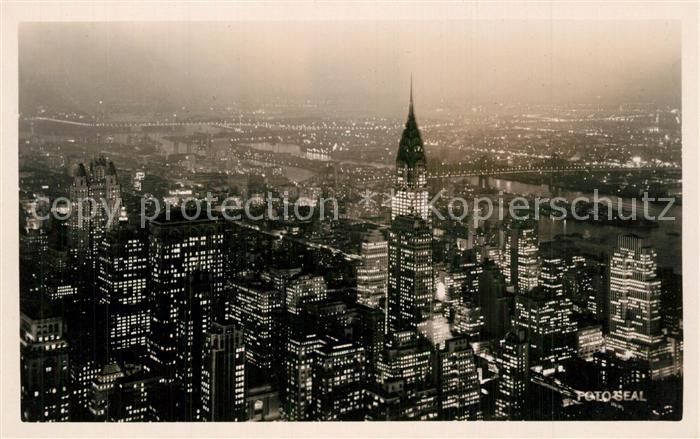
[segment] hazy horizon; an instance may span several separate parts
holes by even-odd
[[[221,107],[240,101],[262,106],[280,100],[296,102],[330,102],[343,108],[366,108],[369,113],[404,114],[411,73],[414,77],[416,101],[421,108],[444,106],[460,108],[493,103],[602,103],[649,102],[680,107],[681,69],[680,24],[672,21],[468,21],[448,21],[342,21],[196,23],[23,23],[19,33],[19,64],[20,112],[33,111],[38,105],[63,106],[90,113],[98,103],[143,103],[159,107]]]

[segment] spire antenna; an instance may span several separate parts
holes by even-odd
[[[413,76],[411,72],[410,81],[410,104],[411,110],[413,107]]]

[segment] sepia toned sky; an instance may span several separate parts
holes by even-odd
[[[311,101],[381,112],[394,108],[404,113],[411,72],[414,77],[416,101],[422,106],[467,108],[482,103],[652,102],[679,106],[681,89],[680,26],[675,21],[559,21],[456,20],[450,21],[324,21],[298,22],[176,23],[22,23],[19,36],[20,84],[20,111],[26,111],[38,105],[69,105],[87,112],[98,102],[142,102],[166,106],[224,106],[237,100],[261,106],[281,100],[297,102]]]

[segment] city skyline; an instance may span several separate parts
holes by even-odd
[[[181,421],[306,420],[507,420],[540,419],[547,414],[529,403],[534,397],[561,402],[552,419],[596,419],[597,410],[580,400],[592,390],[580,390],[590,375],[566,376],[567,370],[590,364],[607,392],[632,384],[644,402],[659,382],[676,390],[681,371],[682,334],[678,302],[661,298],[654,251],[641,251],[640,237],[620,237],[609,263],[609,290],[585,267],[606,262],[576,247],[538,241],[538,224],[509,218],[499,226],[490,218],[466,227],[453,217],[446,219],[429,209],[428,156],[417,121],[411,83],[407,119],[399,142],[385,245],[375,246],[382,234],[360,233],[360,255],[349,273],[330,259],[320,266],[322,255],[301,232],[283,233],[275,245],[255,223],[280,221],[249,216],[248,202],[257,196],[248,179],[246,217],[232,222],[221,209],[222,217],[188,213],[184,199],[181,211],[155,213],[144,230],[145,201],[136,215],[121,205],[124,194],[114,162],[101,157],[74,167],[70,193],[70,216],[65,232],[27,216],[22,255],[39,255],[51,248],[60,252],[34,272],[25,272],[23,317],[27,331],[22,333],[24,367],[42,367],[52,378],[38,379],[27,370],[24,375],[23,420]],[[109,221],[85,202],[90,199],[102,200],[106,211],[121,211],[118,223]],[[680,407],[670,403],[671,393],[649,396],[673,418]],[[35,344],[45,338],[60,343],[56,353],[36,354]],[[314,229],[324,222],[286,216],[283,221]],[[478,362],[495,360],[498,375],[486,378]],[[337,215],[325,226],[347,235],[350,230]],[[66,234],[67,259],[62,241],[48,245],[50,231]],[[644,408],[635,405],[629,417],[644,419]],[[262,385],[268,395],[258,400],[252,389]],[[625,409],[607,408],[607,416],[624,416]],[[58,375],[49,364],[61,364],[70,360]],[[438,298],[436,282],[449,290]],[[61,302],[64,311],[56,324],[56,308]],[[489,192],[488,182],[479,182],[479,191]],[[44,392],[57,393],[60,398],[44,399]],[[555,392],[542,391],[555,379]],[[495,385],[495,398],[482,391]],[[136,173],[133,189],[143,189]],[[623,274],[621,266],[642,274]],[[484,269],[496,275],[483,278]]]
[[[261,75],[258,85],[241,86],[261,102],[288,101],[272,110],[246,106],[207,108],[210,92],[230,72],[208,68],[207,57],[240,51],[264,64],[285,48],[255,51],[279,39],[287,24],[237,48],[223,44],[218,52],[196,52],[207,32],[168,34],[169,25],[27,25],[20,74],[40,86],[26,99],[34,108],[19,117],[21,418],[29,422],[459,421],[682,420],[684,357],[681,204],[684,198],[680,108],[676,108],[677,28],[660,24],[643,35],[637,24],[540,28],[542,23],[523,22],[497,38],[488,23],[474,33],[490,40],[479,49],[491,53],[472,83],[460,88],[454,78],[473,65],[449,52],[441,30],[426,28],[426,41],[405,40],[412,30],[384,34],[391,44],[376,43],[376,56],[390,50],[382,80],[365,89],[351,80],[368,65],[359,62],[331,82],[331,72],[376,36],[355,37],[363,30],[319,24],[298,29],[301,46],[311,54],[299,66],[272,74],[255,62],[247,67]],[[33,44],[53,35],[78,57],[94,55],[83,43],[102,51],[98,67],[47,61],[47,70],[28,73],[46,53]],[[404,83],[400,43],[433,48],[454,73],[422,67]],[[139,59],[151,49],[188,66],[175,77],[156,77],[151,69],[169,65],[155,58],[146,68],[115,62],[129,73],[99,71],[118,60],[121,49]],[[467,105],[469,117],[461,110],[438,111],[444,88],[455,88],[453,107],[475,87],[493,103],[505,95],[531,101],[517,105]],[[574,46],[590,53],[598,40],[613,33],[621,38],[584,61],[599,65],[597,78],[562,54]],[[402,121],[372,115],[377,106],[366,90],[393,79],[382,105],[401,107]],[[526,73],[509,82],[511,89],[497,90],[509,63],[499,57],[511,51],[534,56],[520,64]],[[345,104],[332,103],[332,91],[344,86],[368,114],[350,115]],[[313,115],[300,102],[312,95],[328,100],[334,111]],[[532,52],[510,40],[531,30],[538,38]],[[92,87],[78,93],[59,69],[67,69]],[[598,87],[620,89],[590,103],[583,98]],[[185,52],[151,31],[192,42]],[[355,48],[337,59],[326,55],[342,45]],[[415,55],[427,66],[436,60],[420,50]],[[391,96],[400,84],[403,98],[395,106]],[[141,93],[149,81],[161,82],[151,92]],[[47,90],[41,74],[56,81]],[[169,103],[161,97],[179,87]],[[57,83],[70,98],[54,93]],[[548,67],[537,56],[550,55]],[[218,24],[212,32],[231,32]],[[650,100],[632,100],[638,92]],[[130,41],[116,41],[126,31]]]

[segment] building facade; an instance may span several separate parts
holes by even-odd
[[[245,397],[245,350],[242,331],[233,324],[223,324],[214,322],[207,333],[204,353],[204,367],[202,381],[202,404],[203,408],[202,419],[206,421],[221,422],[241,421],[245,419],[246,404]]]
[[[162,420],[196,420],[201,414],[201,385],[203,351],[205,344],[205,336],[217,314],[224,311],[214,303],[220,303],[223,289],[223,233],[220,221],[201,218],[188,220],[174,214],[169,220],[165,215],[151,222],[149,228],[149,305],[151,312],[150,335],[148,341],[148,370],[159,375],[165,388],[160,408]]]
[[[148,243],[146,235],[137,232],[124,229],[108,233],[100,246],[98,280],[98,302],[103,305],[106,313],[104,325],[110,361],[125,360],[134,361],[145,357],[147,339],[150,332],[150,313],[147,295],[148,269]]]
[[[661,283],[657,276],[656,252],[650,247],[645,245],[642,239],[633,235],[619,236],[617,247],[614,249],[610,262],[610,302],[609,333],[606,344],[620,358],[638,358],[650,362],[652,374],[663,366],[655,367],[655,363],[661,363],[661,354],[664,350],[660,308],[661,300]]]
[[[68,346],[65,336],[65,331],[63,319],[53,313],[49,313],[37,308],[20,313],[20,341],[21,371],[20,377],[21,387],[21,417],[23,421],[36,422],[69,421],[70,397],[70,379],[68,367]]]
[[[381,232],[376,229],[366,233],[361,244],[360,253],[362,260],[357,269],[357,302],[369,307],[385,309],[386,307],[388,282],[388,243],[384,238]]]

